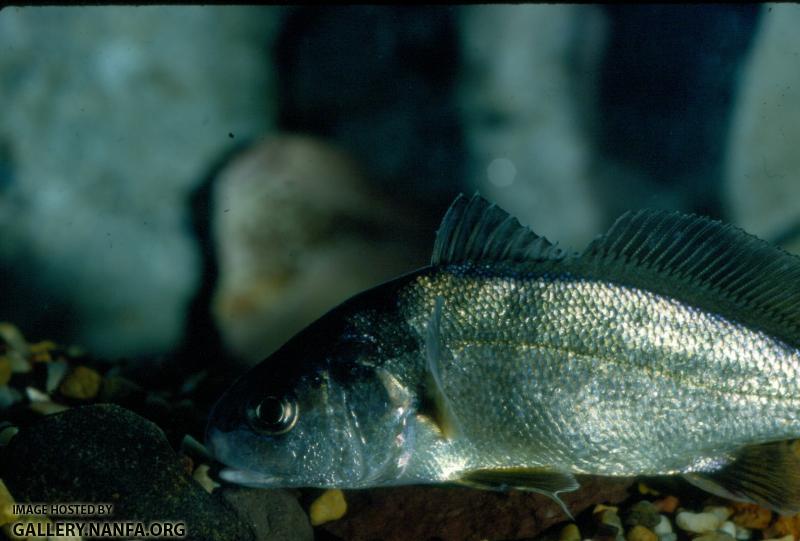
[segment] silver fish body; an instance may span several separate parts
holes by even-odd
[[[438,233],[431,266],[360,294],[327,314],[238,381],[217,404],[209,422],[208,443],[218,458],[230,467],[227,479],[257,486],[309,486],[355,488],[397,484],[459,482],[486,488],[516,487],[552,495],[577,488],[576,473],[620,476],[681,474],[706,490],[739,500],[754,501],[782,511],[800,510],[800,454],[788,440],[800,437],[800,261],[736,229],[705,219],[672,213],[642,212],[623,216],[606,236],[597,239],[581,254],[568,255],[520,225],[514,219],[478,197],[457,199]]]
[[[672,474],[704,469],[744,445],[800,436],[800,352],[780,341],[714,314],[651,292],[607,282],[550,273],[518,265],[499,273],[497,268],[450,267],[418,275],[400,294],[401,313],[418,336],[424,336],[436,297],[443,298],[441,344],[449,353],[442,367],[443,390],[460,425],[460,438],[441,456],[430,457],[440,465],[440,479],[457,462],[459,471],[477,468],[554,467],[575,473],[609,475]]]

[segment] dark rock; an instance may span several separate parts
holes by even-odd
[[[255,534],[254,541],[310,541],[314,539],[314,534],[308,518],[296,498],[286,490],[267,490],[226,486],[221,491],[222,498],[235,508],[241,520],[246,523]]]
[[[133,413],[114,405],[94,405],[77,408],[44,418],[37,423],[24,428],[11,440],[0,461],[0,475],[17,501],[44,502],[90,502],[114,504],[113,520],[152,521],[180,521],[186,524],[188,538],[197,541],[247,540],[254,538],[247,526],[237,519],[234,511],[217,497],[207,494],[184,470],[180,458],[168,444],[163,433],[157,426]]]
[[[644,500],[636,503],[628,512],[625,519],[625,526],[631,526],[640,525],[650,529],[655,528],[661,520],[659,511],[653,503]]]
[[[362,491],[345,491],[349,510],[342,519],[322,525],[317,530],[351,541],[385,541],[440,538],[444,541],[491,540],[510,540],[534,537],[551,526],[567,519],[557,503],[543,495],[516,491],[505,493],[454,487],[417,487],[413,486]],[[573,515],[577,516],[580,512],[596,503],[615,503],[626,499],[630,479],[584,478],[578,491],[559,495]]]

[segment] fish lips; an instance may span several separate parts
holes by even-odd
[[[261,488],[284,486],[285,481],[276,476],[250,470],[230,467],[233,448],[230,442],[231,434],[209,425],[206,435],[206,445],[215,459],[226,466],[219,473],[221,479],[240,485]]]
[[[219,473],[220,478],[228,482],[244,486],[255,488],[273,488],[286,485],[277,477],[247,470],[241,470],[233,468],[224,468]]]

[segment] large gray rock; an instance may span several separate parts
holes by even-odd
[[[591,191],[591,171],[592,152],[589,127],[593,113],[601,55],[605,41],[605,18],[597,6],[514,5],[510,6],[474,6],[463,8],[461,15],[462,52],[465,64],[461,92],[464,130],[472,160],[469,175],[469,183],[539,233],[579,248],[599,231],[602,218]]]
[[[257,135],[272,126],[274,93],[268,51],[281,11],[276,8],[168,7],[10,8],[0,13],[0,162],[0,268],[5,268],[0,315],[59,339],[77,341],[103,356],[152,354],[170,349],[181,336],[185,306],[198,281],[198,255],[187,226],[187,196],[213,160],[237,137]],[[51,329],[39,325],[43,313],[50,311]]]
[[[726,200],[729,217],[750,232],[769,239],[780,237],[786,230],[800,221],[800,153],[797,148],[800,137],[800,18],[800,6],[792,4],[769,4],[762,7],[762,18],[747,62],[743,71],[741,87],[732,119],[732,129],[727,158],[727,186]]]
[[[163,432],[153,423],[123,408],[114,405],[103,404],[76,408],[57,414],[44,417],[36,423],[23,428],[2,451],[0,474],[16,501],[50,503],[85,502],[113,504],[112,521],[176,521],[185,523],[187,538],[197,541],[243,541],[256,539],[251,530],[252,521],[247,516],[237,517],[237,512],[217,494],[210,495],[190,476],[180,458],[170,446]]]

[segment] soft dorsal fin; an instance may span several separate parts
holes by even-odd
[[[800,258],[790,254],[731,225],[703,217],[666,211],[641,210],[627,213],[618,219],[608,233],[592,242],[578,258],[580,270],[592,276],[610,279],[670,296],[765,331],[796,347],[800,347]]]
[[[490,203],[476,193],[469,199],[462,194],[457,197],[445,215],[437,234],[432,257],[432,265],[469,262],[529,261],[555,260],[563,258],[564,252],[544,238],[537,235],[519,223],[516,219],[495,205]]]

